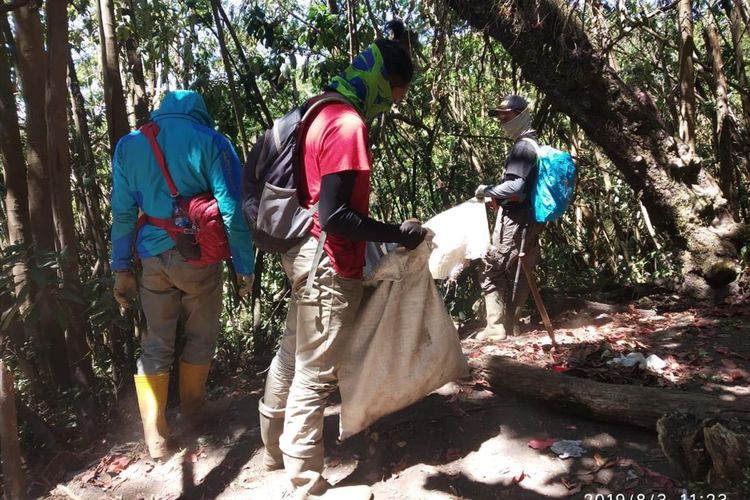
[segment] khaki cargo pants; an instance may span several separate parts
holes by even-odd
[[[309,297],[304,297],[304,288],[317,246],[317,239],[311,238],[283,255],[282,264],[292,286],[292,292],[285,329],[278,352],[272,362],[267,378],[262,404],[263,411],[277,416],[284,415],[284,424],[280,442],[286,472],[296,491],[302,493],[315,486],[323,470],[323,428],[324,410],[328,396],[337,388],[337,368],[341,358],[342,346],[352,332],[353,322],[362,297],[362,281],[337,276],[325,253],[317,268],[313,288]]]
[[[515,313],[516,308],[520,309],[526,303],[529,293],[529,288],[522,268],[519,276],[515,304],[511,304],[512,296],[524,226],[526,226],[525,259],[530,270],[534,269],[538,261],[540,253],[539,238],[544,225],[532,220],[526,223],[520,222],[506,215],[500,207],[493,233],[490,248],[483,262],[484,266],[481,286],[484,293],[499,292],[504,305],[503,310],[508,317],[504,322],[510,319]]]
[[[173,248],[157,256],[143,259],[140,280],[140,298],[147,325],[146,333],[142,339],[142,354],[138,361],[138,374],[152,375],[169,372],[174,360],[174,351],[178,322],[183,323],[186,343],[181,357],[186,363],[201,365],[211,362],[215,344],[220,332],[220,317],[222,305],[222,263],[199,267],[190,264]]]

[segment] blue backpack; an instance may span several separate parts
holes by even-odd
[[[574,196],[576,176],[576,167],[570,154],[547,145],[540,146],[532,138],[521,139],[533,145],[537,155],[537,162],[538,170],[536,183],[531,194],[535,218],[537,222],[543,223],[557,220],[565,211],[570,204]]]

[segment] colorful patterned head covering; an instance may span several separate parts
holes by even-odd
[[[367,123],[371,122],[376,116],[389,110],[393,103],[391,87],[380,50],[374,43],[358,55],[354,59],[349,67],[341,74],[333,79],[328,87],[340,93],[357,109]]]

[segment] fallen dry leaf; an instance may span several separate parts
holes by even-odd
[[[555,439],[538,439],[534,438],[536,439],[532,439],[528,442],[528,446],[534,449],[539,450],[543,450],[549,448],[555,441]]]
[[[84,485],[92,480],[96,475],[96,469],[91,469],[83,474],[81,477],[81,484]]]
[[[571,490],[577,487],[580,487],[580,483],[573,481],[570,480],[566,478],[562,478],[561,480],[562,484],[567,488],[565,489]]]
[[[132,459],[126,456],[120,456],[111,461],[107,466],[105,470],[108,473],[114,475],[118,475],[131,463]]]
[[[510,485],[511,484],[517,484],[524,480],[527,476],[524,471],[521,471],[519,475],[512,478]]]
[[[722,358],[721,361],[722,364],[728,368],[733,369],[737,369],[737,365],[732,361],[730,359]]]

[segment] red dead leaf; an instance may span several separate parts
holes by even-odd
[[[511,483],[512,484],[517,484],[524,480],[527,476],[524,471],[520,471],[522,472],[517,476],[512,478]]]
[[[543,450],[549,448],[555,441],[555,439],[538,439],[534,438],[528,442],[528,446],[534,449],[539,450]]]
[[[115,475],[119,474],[130,464],[131,460],[128,456],[121,456],[116,458],[109,463],[106,468],[106,473]]]
[[[732,369],[737,369],[737,365],[732,361],[724,358],[725,359],[721,359],[721,363],[726,367]]]

